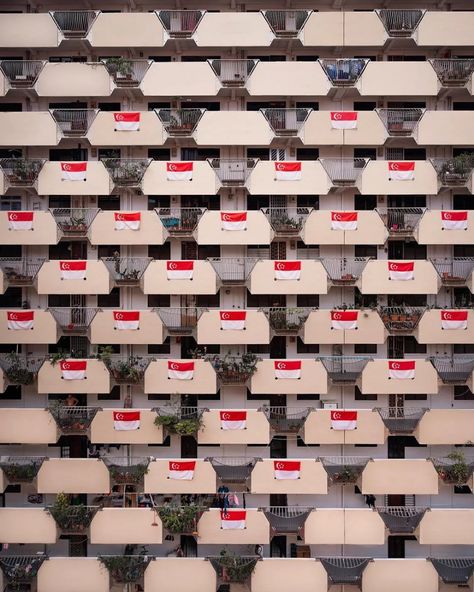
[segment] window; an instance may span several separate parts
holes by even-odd
[[[114,112],[118,112],[121,111],[121,103],[119,102],[99,102],[98,104],[98,108],[102,111]]]
[[[472,101],[456,101],[455,103],[454,101],[452,107],[453,111],[470,111],[474,109],[474,102]]]
[[[5,400],[21,400],[22,396],[21,387],[20,385],[8,385],[3,393],[0,393],[0,401]]]
[[[78,148],[60,149],[56,148],[49,150],[49,161],[88,161],[88,149]]]
[[[97,306],[101,308],[120,307],[120,288],[113,288],[110,294],[99,294],[97,297]]]
[[[297,56],[296,57],[296,61],[305,61],[314,62],[318,60],[319,58],[319,56],[315,55],[299,55]]]
[[[149,195],[148,198],[148,207],[147,205],[148,210],[152,210],[156,208],[170,208],[170,196],[161,196]]]
[[[186,109],[204,109],[208,111],[220,111],[220,101],[181,101],[181,108]]]
[[[319,294],[297,294],[297,301],[296,306],[298,307],[319,308]]]
[[[355,386],[354,395],[355,400],[358,401],[377,401],[377,394],[363,394],[360,390],[358,386]]]
[[[387,202],[388,207],[417,207],[421,208],[426,207],[426,195],[389,195]]]
[[[454,386],[454,401],[474,400],[474,394],[467,386],[461,385],[456,385],[458,386]]]
[[[473,354],[474,352],[474,344],[454,344],[453,347],[453,353],[456,354]]]
[[[464,210],[468,209],[468,210],[472,208],[472,194],[457,194],[453,196],[453,210]]]
[[[297,353],[312,354],[318,354],[319,352],[319,344],[312,344],[304,343],[300,337],[297,337]]]
[[[171,62],[171,56],[167,56],[163,55],[164,56],[148,56],[148,59],[153,61],[156,62]]]
[[[311,109],[315,111],[319,111],[319,102],[311,101],[299,101],[297,102],[296,103],[296,108],[304,108]]]
[[[170,337],[168,336],[163,343],[164,344],[149,344],[148,347],[148,353],[151,354],[166,355],[170,354]]]
[[[404,343],[403,348],[405,354],[427,354],[427,348],[426,344],[419,344],[416,340],[414,336],[403,336]]]
[[[320,395],[318,394],[297,394],[296,400],[299,401],[319,401],[320,399]]]
[[[152,111],[155,109],[170,109],[171,107],[171,103],[166,101],[156,101],[152,102],[148,102],[148,111]]]
[[[99,160],[106,159],[120,159],[121,157],[121,149],[119,148],[100,148],[98,151],[98,158]]]
[[[377,152],[375,148],[354,148],[354,158],[368,158],[372,160],[376,160],[377,158]]]
[[[148,257],[151,257],[157,260],[171,260],[170,249],[170,244],[171,243],[167,242],[161,245],[148,245]]]
[[[377,345],[375,344],[355,344],[354,347],[354,353],[357,354],[368,355],[377,354]]]
[[[106,393],[98,394],[97,397],[98,401],[104,400],[120,400],[121,398],[120,387],[119,385],[115,385],[112,389],[110,393]]]
[[[354,206],[356,210],[363,211],[370,211],[374,210],[377,206],[377,196],[373,195],[354,195]]]
[[[220,294],[219,292],[215,294],[203,295],[196,295],[196,307],[213,308],[220,308]]]
[[[22,107],[22,103],[13,103],[10,102],[6,103],[0,103],[0,112],[20,112],[23,110]]]
[[[148,158],[152,158],[153,160],[160,161],[169,161],[170,159],[170,151],[169,149],[159,148],[151,148],[149,149],[148,150]]]
[[[425,394],[405,394],[404,397],[405,397],[405,401],[426,401],[427,399],[427,395]]]
[[[149,294],[148,297],[148,307],[153,308],[165,307],[164,308],[170,307],[170,295],[162,294]]]
[[[5,294],[0,294],[0,308],[21,308],[23,300],[22,297],[22,289],[19,287],[10,287],[6,289]]]
[[[252,294],[247,290],[246,306],[249,308],[255,308],[278,307],[286,307],[286,295],[259,294]]]
[[[107,210],[112,211],[120,210],[121,205],[120,202],[120,195],[112,195],[108,196],[98,196],[98,208],[102,210]]]
[[[203,148],[181,147],[181,160],[186,161],[204,161],[210,158],[220,158],[220,148]]]
[[[297,148],[296,155],[296,160],[301,161],[313,161],[319,158],[319,148]]]
[[[353,107],[355,111],[372,111],[376,109],[377,105],[375,101],[354,101],[354,105]]]
[[[297,208],[312,208],[318,210],[319,208],[319,195],[297,195]],[[304,213],[306,212],[301,212]]]
[[[405,242],[403,241],[388,241],[388,259],[405,259],[409,260],[418,259],[424,260],[427,259],[427,245],[421,245],[414,241]]]
[[[377,259],[377,246],[375,245],[355,245],[354,250],[354,256],[357,257],[370,257],[376,259]]]

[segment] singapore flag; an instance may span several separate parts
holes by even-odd
[[[414,261],[408,262],[400,262],[388,261],[389,280],[398,281],[408,281],[414,279]]]
[[[390,161],[389,163],[388,161],[389,180],[406,181],[415,180],[415,161],[408,161],[396,162]]]
[[[131,212],[114,212],[115,230],[121,231],[124,230],[133,230],[135,231],[140,229],[141,217],[141,213],[139,212],[129,213]]]
[[[301,360],[274,360],[274,370],[276,379],[301,379]]]
[[[442,229],[445,230],[467,230],[468,226],[468,211],[441,211]]]
[[[66,359],[60,361],[60,368],[63,380],[83,380],[86,378],[87,360]]]
[[[185,261],[183,260],[179,260],[175,261],[166,261],[167,280],[193,280],[194,261],[192,260]]]
[[[19,311],[7,311],[7,326],[8,330],[32,330],[34,323],[34,311],[32,310],[29,311],[23,310]]]
[[[140,311],[113,311],[114,325],[116,330],[139,330],[140,315]]]
[[[301,261],[274,261],[274,280],[293,280],[299,281],[301,274]]]
[[[166,163],[166,177],[168,181],[191,181],[193,177],[193,162],[179,162],[173,161]]]
[[[9,211],[8,216],[9,230],[24,230],[28,231],[33,230],[34,211]]]
[[[119,431],[132,431],[140,429],[140,411],[113,411],[114,430]]]
[[[186,362],[168,361],[168,379],[177,380],[192,380],[194,373],[194,362]]]
[[[221,512],[221,529],[237,529],[241,530],[246,528],[246,510],[225,510]]]
[[[115,131],[139,131],[140,125],[140,112],[115,112],[114,115],[115,127]]]
[[[246,311],[220,311],[221,330],[245,330],[246,316]]]
[[[411,380],[415,378],[415,360],[388,360],[388,374],[389,379],[409,379]]]
[[[301,461],[293,461],[279,460],[274,462],[274,478],[277,480],[296,480],[300,478],[301,465]]]
[[[336,112],[330,112],[331,122],[331,127],[334,129],[356,129],[357,125],[358,113],[349,111],[338,111]]]
[[[221,229],[224,231],[245,231],[247,227],[247,212],[220,212],[221,224]]]
[[[246,429],[247,411],[229,411],[220,411],[220,415],[221,427],[222,430],[242,430]]]
[[[331,212],[331,229],[334,230],[353,231],[357,230],[358,218],[358,212]]]
[[[335,410],[331,412],[331,426],[333,430],[355,430],[357,426],[357,411]]]
[[[67,260],[65,261],[59,261],[60,272],[62,280],[86,280],[87,261],[83,260]]]
[[[69,181],[86,181],[87,166],[87,162],[60,162],[61,172],[61,179]]]
[[[466,330],[468,327],[468,310],[441,310],[441,326],[442,330]]]
[[[302,174],[302,169],[301,162],[274,162],[275,170],[275,179],[278,181],[296,181],[301,180]]]
[[[331,312],[331,329],[336,330],[356,330],[358,327],[358,310],[336,310]]]
[[[196,461],[169,461],[168,479],[177,480],[193,480],[196,463]]]

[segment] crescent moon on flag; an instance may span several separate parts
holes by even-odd
[[[120,421],[124,419],[124,415],[121,413],[117,413],[116,415],[116,419]]]
[[[178,364],[174,363],[171,364],[171,369],[176,370],[180,369],[179,368]]]
[[[71,165],[69,164],[64,164],[63,167],[64,170],[69,171],[71,170]]]
[[[226,320],[230,318],[230,314],[226,312],[225,311],[222,315],[222,319]]]
[[[17,215],[13,213],[11,214],[10,215],[10,220],[17,220]]]
[[[69,270],[70,268],[70,264],[68,263],[63,263],[62,265],[62,269],[65,270]]]
[[[400,364],[395,362],[395,363],[392,364],[392,369],[400,369]]]
[[[341,419],[341,414],[340,412],[336,412],[333,414],[333,418],[337,420],[340,419]]]
[[[124,218],[122,214],[117,214],[117,220],[122,221],[124,220]]]
[[[171,462],[171,469],[174,470],[178,470],[179,468],[179,467],[178,463],[173,462],[172,464]]]
[[[117,313],[116,315],[116,319],[119,320],[123,319],[123,314],[121,313]]]
[[[280,470],[284,469],[284,464],[280,462],[276,463],[276,469],[278,470]]]
[[[341,219],[341,215],[339,213],[335,213],[334,215],[334,219],[338,221],[342,220]]]
[[[284,270],[285,265],[284,264],[284,263],[279,262],[281,263],[277,263],[277,266],[276,266],[278,270]]]
[[[124,118],[124,117],[120,112],[116,117],[118,121],[122,121]]]
[[[230,419],[230,414],[228,413],[223,413],[222,417],[223,417],[224,420],[226,420]]]
[[[174,171],[176,171],[176,165],[172,163],[170,163],[169,166],[169,170]]]
[[[172,262],[169,264],[169,268],[173,270],[177,269],[177,264]]]
[[[450,220],[452,216],[451,217],[451,213],[447,212],[444,215],[444,216],[446,220]]]
[[[336,112],[334,115],[334,119],[337,120],[338,120],[342,119],[342,113],[340,112]]]
[[[228,214],[223,214],[223,220],[226,221],[231,221],[231,216]]]
[[[282,163],[277,163],[276,168],[278,169],[276,170],[284,171],[285,167],[286,166]]]
[[[65,362],[64,361],[62,368],[66,370],[70,369],[70,364]]]
[[[16,314],[14,313],[13,312],[10,316],[11,320],[17,320],[18,318]]]
[[[444,312],[444,319],[447,320],[451,320],[452,317],[451,314],[446,312],[445,314]]]
[[[391,163],[390,167],[392,171],[393,170],[398,170],[399,168],[399,167],[398,163]]]
[[[395,263],[390,263],[389,268],[391,269],[389,270],[394,270],[394,271],[398,270],[398,265]]]
[[[277,364],[277,368],[280,369],[284,369],[286,368],[286,364],[283,362],[278,362]]]
[[[340,320],[342,318],[340,313],[334,313],[333,318],[336,320]]]

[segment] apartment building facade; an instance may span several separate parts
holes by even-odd
[[[0,582],[2,589],[38,592],[199,592],[376,591],[446,592],[473,587],[474,551],[473,453],[474,429],[474,209],[472,205],[474,153],[474,15],[471,2],[375,2],[208,4],[97,1],[75,2],[0,2]]]

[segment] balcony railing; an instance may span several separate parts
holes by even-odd
[[[426,310],[426,307],[416,307],[399,306],[395,307],[380,307],[379,314],[387,330],[393,334],[408,334],[413,332],[416,328],[422,316]]]
[[[89,229],[99,210],[98,208],[51,208],[50,211],[54,218],[61,233],[63,238],[72,239],[82,239],[86,237]]]
[[[164,529],[171,535],[186,535],[197,536],[197,531],[198,523],[204,512],[209,508],[202,506],[193,504],[183,505],[167,504],[156,508],[157,513],[161,520]]]
[[[271,307],[262,309],[268,319],[272,331],[277,335],[295,335],[302,329],[310,313],[313,309],[308,307],[300,308]]]
[[[7,79],[11,88],[16,89],[22,89],[33,88],[46,62],[43,60],[0,60],[0,68],[4,75]]]
[[[225,550],[218,556],[208,556],[207,559],[213,567],[217,576],[218,589],[222,589],[225,586],[233,585],[237,586],[241,585],[247,588],[256,565],[261,558],[260,556],[247,556],[239,554],[230,554]]]
[[[98,113],[98,109],[50,109],[50,113],[55,121],[64,137],[74,137],[74,138],[86,136],[93,121]]]
[[[195,31],[205,12],[204,10],[160,10],[156,12],[165,30],[171,38],[182,38],[191,37]]]
[[[133,159],[111,158],[104,158],[102,161],[110,176],[115,187],[132,187],[139,188],[143,179],[145,173],[152,160],[153,159]]]
[[[428,559],[432,564],[444,584],[452,585],[461,587],[467,587],[468,583],[472,576],[474,569],[474,558],[437,558],[429,557]]]
[[[459,451],[455,451],[445,457],[431,459],[440,479],[447,485],[463,486],[470,482],[473,473],[474,465],[474,458],[466,458],[463,452]]]
[[[260,459],[256,458],[234,457],[209,457],[208,459],[215,471],[218,479],[222,484],[243,485],[248,487],[251,474],[256,463]]]
[[[423,408],[393,407],[386,408],[377,408],[381,418],[389,432],[395,434],[409,434],[413,433],[427,409]]]
[[[148,355],[132,355],[128,356],[112,355],[109,357],[102,358],[109,371],[113,382],[116,384],[134,385],[143,383],[145,372],[153,358]]]
[[[242,285],[247,281],[258,260],[257,258],[250,258],[231,257],[227,258],[210,258],[208,259],[223,285]]]
[[[293,10],[263,10],[262,12],[276,37],[287,38],[297,37],[299,33],[302,29],[312,11],[310,10]]]
[[[116,58],[106,58],[102,60],[107,70],[112,77],[117,87],[122,88],[130,88],[139,86],[151,64],[151,60],[141,59],[131,59],[123,57]]]
[[[366,457],[357,457],[345,456],[341,457],[331,456],[326,456],[319,459],[327,473],[329,479],[332,484],[356,484],[368,462],[370,459]]]
[[[329,177],[333,185],[337,187],[346,187],[355,186],[361,174],[367,165],[369,159],[363,158],[320,158],[319,161]]]
[[[36,477],[46,457],[38,456],[8,456],[0,458],[0,466],[9,484],[13,484],[32,483]]]
[[[20,257],[10,258],[2,257],[0,260],[0,268],[3,272],[4,278],[9,287],[28,287],[32,286],[41,267],[46,260],[43,258],[28,258],[28,259]]]
[[[470,379],[474,370],[474,356],[466,354],[467,355],[457,355],[455,354],[451,357],[431,357],[430,360],[437,372],[440,379],[444,384],[453,385],[459,384],[463,385]]]
[[[166,132],[171,136],[191,136],[195,130],[197,125],[206,109],[199,109],[201,108],[165,109],[154,109],[157,115],[163,125]]]
[[[158,416],[155,420],[155,425],[161,426],[166,435],[176,434],[180,436],[192,436],[197,438],[197,433],[202,427],[202,416],[204,412],[209,410],[207,408],[182,405],[175,407],[159,407],[154,409]]]
[[[61,532],[62,535],[82,535],[86,534],[94,517],[101,507],[97,506],[88,506],[82,505],[69,505],[63,506],[59,505],[49,506],[46,508],[48,512],[54,519]]]
[[[411,37],[418,26],[424,14],[424,10],[390,9],[381,9],[376,11],[390,37]]]
[[[319,59],[319,61],[322,67],[331,83],[335,86],[352,86],[357,82],[364,70],[369,60],[364,58],[343,58],[335,59],[329,58]]]
[[[435,158],[430,160],[437,173],[438,179],[442,186],[451,187],[461,187],[466,185],[471,178],[474,166],[474,156],[470,154],[466,153],[452,158]]]
[[[412,238],[414,233],[417,228],[420,221],[426,210],[426,208],[411,207],[390,207],[386,208],[375,208],[389,232],[391,239],[403,239]]]
[[[6,158],[0,160],[0,166],[5,176],[7,185],[13,187],[33,187],[36,183],[40,172],[46,160],[42,159],[7,158]]]
[[[185,208],[171,206],[170,208],[163,208],[155,209],[164,227],[171,236],[191,236],[195,229],[206,208],[195,207]]]
[[[359,279],[368,262],[369,258],[359,257],[353,258],[321,258],[321,262],[325,269],[331,281],[334,286],[354,286]]]
[[[259,61],[258,59],[220,59],[209,59],[208,62],[224,87],[243,87]]]
[[[412,137],[417,128],[418,124],[425,113],[425,109],[419,108],[399,108],[395,109],[389,108],[378,108],[376,111],[383,123],[389,135],[395,137]]]
[[[234,356],[226,354],[220,355],[218,354],[209,356],[209,360],[213,367],[221,384],[238,384],[243,385],[250,379],[257,369],[257,363],[259,359],[255,354],[250,353],[246,353],[241,356]]]
[[[117,485],[138,485],[142,484],[144,476],[148,471],[150,460],[148,457],[115,457],[111,456],[102,458],[109,471],[110,477],[113,483]]]
[[[99,555],[98,560],[108,569],[111,580],[115,583],[123,585],[120,588],[130,590],[132,584],[138,584],[143,581],[143,577],[146,569],[149,563],[154,557],[146,554],[128,555],[123,555]],[[115,588],[118,586],[112,585],[111,589]]]
[[[440,260],[436,259],[430,259],[431,263],[432,263],[441,279],[443,286],[461,287],[465,285],[467,280],[474,269],[474,258],[470,257],[461,257],[457,258]]]
[[[85,38],[88,34],[92,25],[99,13],[99,11],[90,10],[70,11],[56,11],[58,10],[49,12],[56,24],[66,39]]]
[[[275,406],[263,406],[262,410],[267,418],[272,429],[275,433],[292,434],[297,434],[302,428],[311,409],[308,407],[297,407]]]
[[[262,108],[260,110],[268,122],[275,135],[280,136],[297,136],[312,110],[309,108]]]
[[[320,356],[318,358],[324,366],[333,384],[345,385],[346,384],[354,384],[360,377],[366,365],[373,358],[358,356]]]
[[[377,511],[391,535],[398,534],[413,534],[420,523],[427,509],[426,507],[408,506],[377,506]]]
[[[243,186],[257,163],[258,159],[249,158],[243,159],[232,159],[210,158],[208,162],[215,172],[218,179],[224,186],[231,187]]]
[[[2,555],[0,558],[0,566],[7,584],[5,588],[1,587],[7,592],[19,591],[18,592],[28,591],[32,589],[33,581],[37,576],[42,564],[48,557],[40,552],[35,555]]]
[[[74,406],[61,405],[61,404],[48,408],[55,421],[62,435],[87,435],[92,422],[100,408],[101,407]]]
[[[306,519],[311,513],[314,507],[296,506],[271,506],[261,508],[270,524],[271,530],[273,536],[282,535],[289,535],[293,534],[304,538],[303,532]]]
[[[436,58],[429,60],[443,86],[453,87],[464,86],[469,80],[474,71],[474,58],[458,58],[446,59]]]
[[[138,286],[145,271],[152,259],[148,257],[106,257],[101,259],[106,266],[117,287],[124,286]]]
[[[156,309],[161,320],[170,335],[192,335],[203,312],[208,309],[201,307],[171,307],[169,308],[160,308]]]
[[[55,320],[60,327],[63,334],[72,335],[87,335],[91,323],[97,314],[102,309],[95,307],[51,307],[47,309],[53,316]]]
[[[0,367],[3,371],[6,384],[26,386],[33,383],[36,380],[38,372],[44,361],[44,358],[36,358],[22,354],[12,353],[2,354],[0,356]]]
[[[278,207],[260,208],[267,218],[274,232],[280,236],[297,236],[301,231],[310,212],[310,208],[295,207],[294,208],[290,207]]]
[[[330,586],[335,585],[349,585],[356,586],[361,590],[363,572],[371,560],[370,558],[356,557],[321,557],[319,559],[327,573]]]

